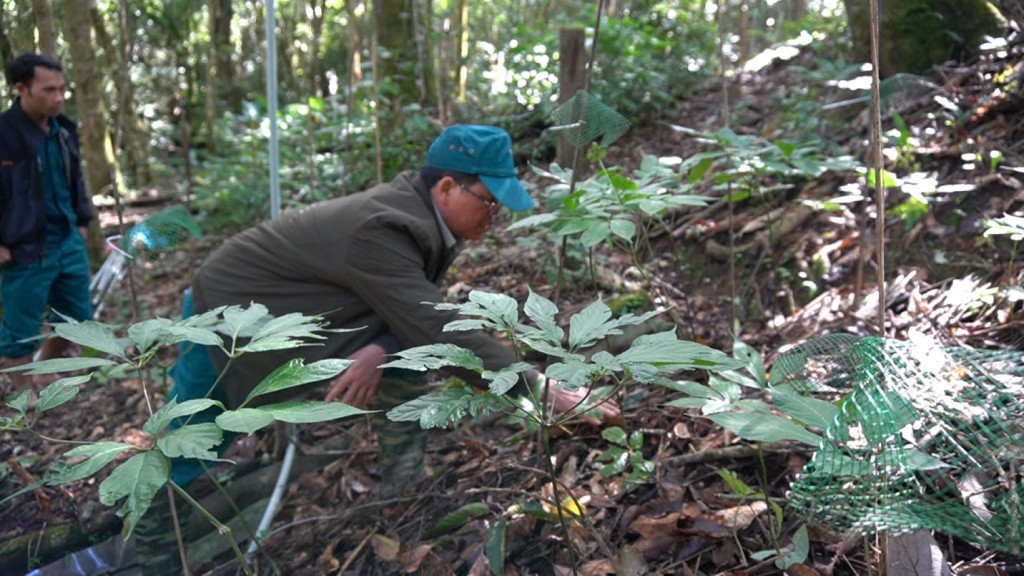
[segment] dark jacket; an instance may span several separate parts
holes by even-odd
[[[331,332],[315,346],[245,355],[231,364],[236,373],[223,384],[231,407],[236,407],[267,374],[297,355],[310,362],[327,358],[343,358],[385,333],[393,335],[401,349],[436,343],[455,344],[476,352],[489,370],[499,370],[517,361],[513,351],[480,331],[442,331],[447,322],[460,318],[455,312],[438,310],[424,302],[443,302],[439,286],[454,256],[445,246],[430,194],[416,172],[408,170],[390,182],[365,191],[283,213],[279,218],[266,222],[233,237],[205,260],[192,285],[197,313],[223,305],[246,305],[258,301],[276,316],[294,312],[323,316],[333,328],[363,328],[352,332]],[[478,375],[459,372],[472,384],[483,385]],[[214,357],[217,370],[224,370],[224,357]]]
[[[22,110],[20,103],[17,99],[10,108],[0,115],[0,245],[10,248],[14,262],[29,265],[41,256],[46,240],[46,203],[37,151],[47,135]],[[85,189],[76,124],[62,115],[57,117],[60,128],[60,143],[64,161],[66,182],[71,193],[73,210],[77,216],[77,226],[86,226],[93,218],[92,208]]]

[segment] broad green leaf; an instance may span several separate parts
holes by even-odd
[[[699,182],[713,165],[715,157],[705,156],[700,158],[696,165],[691,169],[688,178],[688,183],[693,184]]]
[[[461,319],[448,322],[443,328],[443,332],[471,331],[482,330],[491,328],[496,329],[501,329],[498,325],[488,320],[480,319]]]
[[[298,339],[283,335],[267,335],[258,340],[252,340],[243,346],[237,348],[236,353],[250,353],[290,349],[298,347],[311,346],[317,345],[317,343]],[[314,339],[322,339],[322,336],[317,335],[308,337]]]
[[[486,515],[490,514],[490,508],[486,503],[480,502],[473,502],[467,504],[452,512],[444,516],[432,527],[424,533],[424,537],[430,539],[453,532],[463,527],[471,521]]]
[[[20,370],[29,375],[38,375],[94,369],[94,368],[118,365],[115,361],[103,358],[99,358],[78,357],[76,358],[59,358],[34,362],[20,366],[16,368],[7,368],[0,371],[1,372],[8,372]]]
[[[256,409],[269,413],[277,420],[297,424],[329,421],[372,412],[361,409],[339,402],[309,401],[293,401],[260,406]]]
[[[594,365],[574,359],[568,359],[565,361],[552,364],[545,370],[545,374],[551,379],[558,381],[562,387],[568,390],[576,390],[581,387],[589,384],[593,373],[600,369]]]
[[[492,293],[474,290],[469,293],[468,297],[470,301],[475,303],[482,307],[485,311],[484,315],[499,324],[500,329],[505,330],[514,328],[518,322],[518,304],[516,300],[504,294]]]
[[[716,370],[729,369],[739,367],[740,363],[717,350],[694,342],[676,340],[674,331],[667,331],[657,334],[645,335],[636,339],[626,351],[618,355],[617,359],[624,365],[641,363],[676,369],[690,368]]]
[[[894,188],[900,185],[895,176],[889,171],[883,169],[881,170],[882,176],[882,185],[886,188]],[[876,185],[876,174],[877,170],[873,168],[867,168],[867,183],[868,187],[874,189]]]
[[[61,378],[49,385],[40,392],[36,410],[38,414],[61,405],[69,401],[77,395],[80,389],[79,386],[90,380],[92,376],[92,374]]]
[[[167,330],[172,324],[172,320],[161,318],[154,318],[133,324],[128,327],[127,333],[129,338],[136,346],[140,354],[144,354],[149,351],[151,347],[158,343],[167,332]]]
[[[388,419],[395,421],[419,421],[423,429],[446,426],[457,421],[469,412],[474,393],[470,390],[463,388],[450,388],[435,394],[426,395],[400,405],[391,410],[387,414]]]
[[[766,371],[761,354],[756,349],[738,339],[733,342],[733,356],[737,359],[744,363],[745,367],[758,383],[760,388],[764,388],[767,384]]]
[[[218,460],[218,454],[213,449],[220,445],[223,439],[223,433],[220,427],[213,423],[208,422],[183,426],[171,431],[157,441],[157,447],[169,458],[183,457],[207,460]]]
[[[124,358],[124,347],[118,340],[114,334],[113,327],[95,321],[77,322],[62,322],[54,324],[53,329],[58,336],[74,343],[120,358]]]
[[[200,399],[188,400],[179,404],[175,398],[171,398],[143,424],[143,431],[155,438],[176,418],[190,416],[213,406],[224,407],[220,402],[210,399]]]
[[[907,468],[910,470],[934,470],[944,468],[951,468],[951,465],[935,457],[916,449],[908,449],[906,453]]]
[[[253,331],[253,328],[257,328],[257,323],[264,320],[268,315],[268,310],[264,305],[252,302],[248,308],[243,308],[239,306],[230,306],[224,310],[222,316],[224,320],[226,333],[233,338],[237,338],[241,335],[245,335]]]
[[[793,534],[791,546],[787,547],[783,552],[776,560],[775,565],[782,570],[786,570],[796,564],[801,564],[808,558],[809,552],[809,535],[806,525],[801,525],[799,529]],[[910,572],[917,572],[912,567]]]
[[[609,463],[602,466],[599,470],[602,476],[608,477],[620,474],[625,470],[629,462],[629,453],[622,449],[614,448],[605,453],[611,456]]]
[[[705,416],[728,430],[747,440],[759,442],[774,442],[786,440],[795,440],[815,447],[820,444],[821,438],[787,419],[770,413],[752,412],[725,412]]]
[[[307,340],[317,340],[325,338],[322,334],[323,328],[319,317],[305,315],[298,313],[290,313],[282,316],[272,318],[266,322],[261,324],[249,342],[244,348],[248,351],[262,351],[278,349],[279,343],[308,344]],[[280,346],[284,348],[289,346]]]
[[[208,329],[195,327],[183,326],[169,326],[165,332],[171,337],[165,338],[164,342],[168,344],[172,344],[180,342],[192,342],[198,345],[217,346],[223,346],[224,342],[222,337],[213,331]]]
[[[504,395],[516,385],[521,379],[521,373],[532,368],[531,364],[524,362],[517,362],[499,371],[492,371],[486,370],[481,373],[482,377],[490,382],[488,388],[491,393],[497,396]]]
[[[569,324],[569,349],[574,351],[589,346],[610,334],[622,333],[616,329],[609,329],[606,324],[613,314],[611,310],[603,301],[598,300],[571,317]]]
[[[831,427],[840,413],[839,408],[832,403],[812,397],[800,394],[788,386],[781,386],[770,389],[773,401],[777,409],[795,420],[813,428],[825,431]]]
[[[170,463],[164,455],[154,449],[134,456],[118,467],[101,484],[99,488],[100,502],[107,506],[112,506],[125,497],[127,502],[118,511],[118,515],[125,518],[127,530],[126,537],[131,533],[134,527],[148,509],[157,490],[161,489],[169,477]]]
[[[254,389],[250,392],[243,404],[244,405],[256,397],[310,383],[317,382],[333,378],[350,366],[353,361],[340,359],[327,359],[304,365],[301,358],[295,358],[276,369],[269,375]]]
[[[620,446],[627,446],[627,436],[625,431],[619,426],[611,426],[613,427],[606,428],[601,431],[601,436],[607,441]]]
[[[743,498],[753,495],[756,491],[744,482],[734,471],[726,469],[719,469],[715,471],[726,483],[734,494]]]
[[[558,312],[557,306],[549,300],[530,289],[528,297],[524,307],[524,312],[536,325],[542,332],[545,338],[552,344],[560,344],[565,332],[557,325],[555,318]]]
[[[605,221],[589,221],[580,238],[581,243],[585,248],[589,248],[607,240],[610,232],[609,226]]]
[[[613,219],[610,223],[610,229],[612,233],[629,242],[632,242],[636,231],[636,227],[631,221],[623,219]]]
[[[76,481],[91,476],[125,452],[130,450],[134,450],[138,448],[130,444],[117,442],[99,442],[77,447],[64,453],[62,459],[85,457],[86,459],[63,470],[55,476],[46,481],[51,484],[61,484]]]
[[[243,408],[236,410],[226,411],[218,415],[215,420],[216,424],[226,431],[248,434],[250,434],[272,423],[274,420],[273,414],[254,408]]]
[[[457,366],[480,372],[484,369],[483,362],[471,351],[453,344],[431,344],[400,351],[396,354],[400,359],[383,364],[381,368],[401,368],[419,370],[435,370],[447,366]]]
[[[507,230],[512,230],[540,226],[554,221],[559,217],[553,213],[543,213],[541,214],[532,215],[517,221],[508,226]]]
[[[491,572],[492,576],[501,576],[505,574],[506,546],[506,536],[507,522],[506,518],[502,517],[488,530],[488,536],[485,545],[485,553],[491,567]]]

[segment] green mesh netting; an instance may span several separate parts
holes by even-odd
[[[925,528],[947,533],[998,551],[1021,555],[1024,540],[1024,352],[979,350],[846,335],[832,335],[808,342],[784,354],[775,362],[770,376],[774,386],[789,384],[801,392],[838,399],[839,413],[821,446],[792,485],[791,503],[811,519],[837,530],[866,534],[885,529],[897,534]]]
[[[176,205],[157,212],[137,223],[119,240],[118,247],[130,258],[137,261],[140,257],[147,257],[154,253],[175,248],[183,244],[191,237],[197,238],[201,237],[201,232],[197,222],[185,206],[181,205]]]
[[[582,147],[600,137],[602,146],[608,146],[620,137],[629,127],[629,120],[584,90],[580,90],[576,94],[553,111],[550,116],[554,125],[551,130],[562,132],[569,143],[576,148]]]

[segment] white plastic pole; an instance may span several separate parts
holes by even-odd
[[[269,150],[270,189],[271,197],[271,218],[275,218],[279,215],[281,202],[280,197],[279,161],[277,109],[278,94],[277,90],[278,78],[276,39],[276,24],[274,0],[266,0],[265,8],[266,66],[266,90],[270,131]]]

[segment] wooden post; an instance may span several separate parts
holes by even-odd
[[[560,51],[559,86],[559,105],[572,98],[583,86],[586,69],[585,46],[585,31],[581,28],[562,28],[559,35]],[[575,152],[574,148],[567,142],[564,135],[559,134],[557,144],[557,163],[563,167],[573,167]]]

